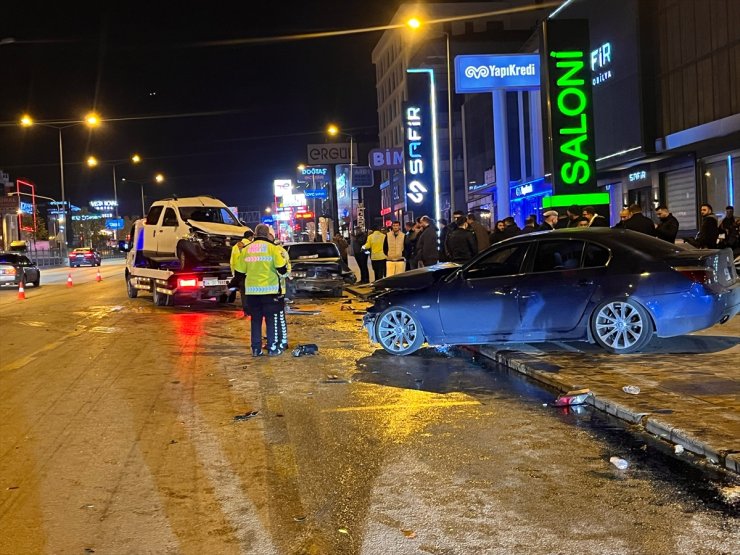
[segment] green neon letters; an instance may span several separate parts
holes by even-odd
[[[562,155],[562,163],[557,170],[563,183],[570,185],[587,183],[592,178],[592,162],[590,157],[588,119],[586,110],[590,107],[585,89],[585,76],[586,64],[585,53],[580,50],[570,50],[566,51],[551,51],[550,56],[556,60],[555,65],[557,74],[555,102],[560,120],[567,124],[557,129],[559,150]]]

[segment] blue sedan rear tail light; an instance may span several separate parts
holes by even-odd
[[[677,267],[674,269],[689,279],[694,283],[703,284],[708,284],[712,282],[715,274],[711,268],[697,267]]]

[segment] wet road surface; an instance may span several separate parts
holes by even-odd
[[[660,443],[634,433],[592,409],[569,410],[552,407],[553,395],[522,378],[429,347],[413,357],[393,358],[369,344],[351,305],[338,300],[300,301],[293,306],[320,310],[317,316],[289,316],[290,343],[318,343],[318,356],[248,358],[248,326],[236,308],[203,302],[196,306],[154,307],[147,295],[130,301],[119,276],[78,286],[48,285],[19,302],[12,292],[0,291],[0,324],[5,343],[0,369],[0,553],[186,553],[607,553],[727,553],[735,551],[740,533],[736,497],[739,489],[728,475],[709,473],[664,455]],[[629,460],[629,468],[621,472],[608,462],[615,455]]]

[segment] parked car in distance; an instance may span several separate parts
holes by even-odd
[[[35,287],[40,287],[40,271],[36,264],[25,255],[17,252],[0,252],[0,286],[18,286],[21,280],[26,284],[31,284]]]
[[[589,341],[612,353],[629,353],[641,350],[655,337],[672,337],[704,329],[727,321],[740,311],[740,285],[730,249],[699,249],[686,245],[675,245],[634,231],[605,228],[571,228],[517,236],[493,245],[464,265],[444,264],[407,272],[376,281],[370,296],[374,301],[363,321],[372,342],[378,342],[389,354],[406,355],[418,350],[423,343],[459,345],[502,342]]]
[[[76,248],[69,253],[69,267],[79,267],[83,265],[100,266],[102,262],[102,258],[100,253],[91,247],[83,247],[79,248]]]
[[[332,242],[300,242],[298,243],[286,243],[284,247],[288,253],[291,263],[291,271],[287,280],[286,288],[288,297],[292,297],[299,293],[327,293],[333,296],[342,296],[345,284],[352,284],[357,280],[353,271],[342,261],[338,247]]]

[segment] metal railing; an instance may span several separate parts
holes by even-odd
[[[68,249],[53,248],[51,249],[27,249],[23,254],[36,263],[40,267],[45,267],[64,266],[68,264]],[[125,253],[113,248],[98,249],[98,251],[101,255],[102,259],[120,259],[125,257]]]

